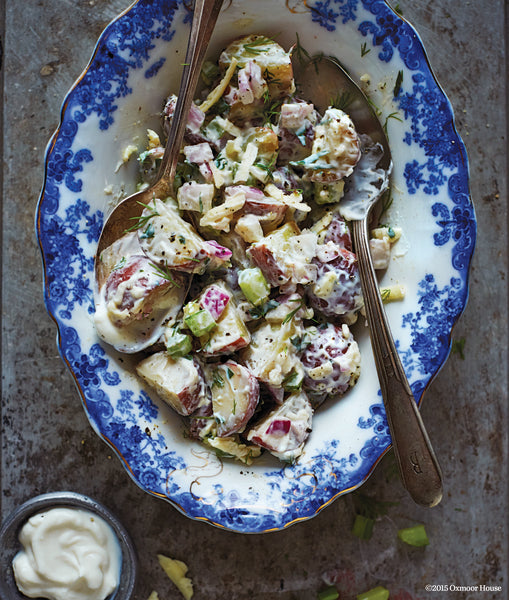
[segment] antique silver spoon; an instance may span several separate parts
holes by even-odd
[[[95,259],[95,274],[97,286],[100,290],[104,279],[104,274],[101,265],[101,253],[124,234],[132,225],[134,219],[140,216],[144,208],[154,197],[163,199],[173,194],[173,185],[177,163],[187,123],[187,118],[196,89],[203,61],[223,0],[195,0],[194,13],[180,88],[168,138],[156,182],[148,188],[123,199],[113,210],[105,221],[98,243]]]
[[[324,110],[331,104],[332,99],[340,97],[347,102],[347,111],[361,137],[368,136],[369,143],[363,148],[364,160],[368,160],[367,171],[376,181],[366,182],[366,177],[351,177],[348,197],[341,201],[354,204],[352,214],[347,217],[352,223],[352,238],[357,257],[367,319],[373,351],[394,450],[403,484],[415,502],[421,505],[431,507],[439,503],[442,497],[442,479],[441,470],[431,444],[396,349],[385,312],[369,249],[368,234],[368,223],[371,213],[381,196],[384,187],[388,182],[392,167],[391,154],[387,137],[369,102],[360,89],[334,58],[320,56],[304,63],[295,65],[296,77],[302,97],[312,100],[319,109]]]

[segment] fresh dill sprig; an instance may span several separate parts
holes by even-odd
[[[338,94],[335,98],[331,98],[330,102],[330,106],[344,111],[345,112],[348,107],[354,99],[354,95],[350,92],[346,91]]]
[[[388,123],[389,119],[393,119],[402,122],[402,118],[398,116],[398,112],[394,112],[386,116],[386,118],[383,126],[383,130],[387,136],[388,130]]]
[[[319,74],[319,64],[321,63],[325,56],[323,52],[320,52],[312,57],[310,62],[313,64],[316,73]]]
[[[268,68],[265,68],[264,72],[263,73],[263,77],[268,84],[279,84],[283,81],[282,80],[276,77],[270,72]]]
[[[374,102],[369,96],[366,96],[366,98],[368,101],[368,102],[373,109],[376,115],[379,117],[382,115],[382,111]]]
[[[170,282],[174,285],[179,288],[182,286],[174,280],[168,265],[160,266],[155,263],[151,262],[151,266],[154,268],[154,273],[163,279]]]
[[[277,156],[276,152],[272,157],[269,163],[266,164],[261,162],[256,162],[253,166],[257,167],[266,172],[268,180],[273,181],[273,176],[274,170],[276,166]]]
[[[367,48],[367,42],[364,42],[361,46],[361,57],[363,57],[368,54],[371,50],[370,48]]]
[[[140,236],[140,239],[148,239],[154,237],[155,233],[155,229],[152,223],[149,223]]]
[[[137,217],[130,217],[130,221],[137,221],[132,226],[124,231],[124,233],[128,233],[143,228],[153,217],[160,216],[156,209],[155,202],[155,197],[153,201],[154,205],[153,208],[148,204],[146,204],[140,201],[137,202],[138,204],[146,209],[150,210],[149,214],[143,215],[143,214]]]
[[[303,47],[300,41],[299,35],[296,32],[296,37],[297,41],[294,47],[293,53],[297,58],[301,64],[307,61],[311,61],[311,56],[307,50]]]
[[[221,388],[224,387],[224,379],[219,371],[219,369],[214,369],[213,374],[213,381],[212,386],[217,386]]]
[[[263,112],[265,124],[275,122],[278,120],[281,112],[281,108],[282,102],[280,99],[271,101],[270,103],[270,99],[267,95],[267,98],[264,97],[264,104],[267,106],[264,106]]]
[[[249,310],[249,314],[255,319],[263,317],[271,310],[278,307],[281,304],[277,300],[271,299],[264,304],[260,306],[255,306]]]
[[[222,170],[226,168],[228,165],[228,161],[226,157],[222,157],[218,156],[214,161],[218,169]]]
[[[306,340],[306,335],[305,332],[302,336],[298,335],[293,336],[295,337],[290,338],[290,341],[295,348],[297,352],[300,352],[304,350],[311,342],[310,340]]]
[[[299,300],[295,299],[294,302],[298,302],[299,304],[296,309],[295,309],[288,313],[282,322],[283,325],[289,322],[296,314],[302,307],[304,304],[304,300],[302,299]]]
[[[264,46],[274,41],[273,38],[269,38],[265,36],[260,36],[253,40],[253,41],[243,44],[244,49],[248,54],[257,55],[264,53],[265,49],[261,47]]]

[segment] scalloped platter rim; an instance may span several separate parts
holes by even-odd
[[[180,419],[132,375],[129,357],[121,356],[99,341],[93,329],[93,264],[95,248],[105,215],[117,199],[135,190],[136,165],[121,162],[122,149],[133,142],[141,145],[147,127],[159,129],[159,114],[165,97],[177,87],[190,24],[190,12],[183,1],[138,0],[104,30],[88,65],[63,102],[60,124],[46,150],[45,179],[37,209],[36,229],[43,260],[45,303],[57,326],[59,351],[75,380],[88,419],[99,436],[112,447],[137,486],[168,501],[187,516],[234,532],[249,533],[276,531],[312,517],[339,496],[360,487],[389,448],[391,441],[365,325],[359,324],[354,331],[362,351],[362,374],[358,383],[341,401],[318,409],[304,453],[295,465],[285,465],[266,455],[250,466],[221,458],[184,436]],[[382,284],[402,283],[406,289],[405,301],[387,305],[390,322],[411,387],[418,402],[450,353],[452,329],[464,309],[468,294],[468,272],[475,244],[476,220],[469,192],[467,155],[455,127],[452,108],[430,69],[423,45],[414,29],[382,0],[287,1],[260,0],[253,2],[234,0],[225,2],[208,52],[215,57],[232,38],[251,32],[274,36],[287,49],[297,41],[311,53],[323,52],[338,57],[357,81],[362,77],[388,131],[394,163],[390,220],[403,228],[404,234]]]

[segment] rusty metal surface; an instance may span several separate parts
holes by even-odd
[[[186,561],[195,586],[195,599],[314,600],[327,572],[336,575],[342,600],[381,584],[390,589],[391,599],[478,598],[508,599],[507,374],[507,200],[506,82],[504,0],[482,0],[459,3],[455,0],[400,0],[399,9],[419,31],[438,79],[455,108],[458,129],[468,148],[472,191],[480,233],[470,276],[471,288],[468,306],[453,334],[457,341],[464,340],[463,354],[453,353],[426,395],[422,413],[444,472],[445,494],[441,505],[431,510],[415,506],[399,484],[391,455],[386,456],[361,491],[384,504],[369,541],[361,541],[350,533],[359,495],[343,496],[312,519],[278,533],[250,536],[229,533],[188,519],[166,503],[142,492],[89,426],[70,375],[59,357],[55,342],[56,330],[43,305],[41,262],[32,223],[42,181],[44,148],[58,122],[61,100],[86,63],[103,27],[130,3],[126,0],[10,0],[5,7],[3,81],[4,85],[2,243],[2,372],[1,503],[2,519],[21,502],[38,493],[66,489],[94,496],[115,512],[131,532],[139,554],[142,574],[135,600],[145,600],[155,588],[162,600],[182,597],[157,565],[157,552]],[[431,541],[426,548],[410,548],[397,541],[396,529],[424,522]],[[449,591],[428,591],[425,586],[449,585]],[[481,591],[481,586],[499,586],[501,591]]]

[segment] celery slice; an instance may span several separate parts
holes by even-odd
[[[354,524],[352,529],[352,533],[361,539],[368,540],[372,537],[374,523],[373,519],[360,514],[357,514],[355,518]]]
[[[321,591],[317,594],[317,600],[336,600],[339,598],[339,594],[337,588],[333,586],[331,586]]]
[[[175,333],[167,339],[166,345],[168,354],[173,357],[180,357],[188,355],[192,349],[192,343],[191,336],[181,333]]]
[[[217,324],[208,310],[204,309],[201,309],[189,315],[184,318],[185,324],[195,336],[199,337],[211,331]]]
[[[398,537],[405,543],[412,546],[419,547],[425,546],[429,544],[429,541],[424,525],[420,524],[407,528],[403,528],[398,531]]]
[[[388,590],[382,586],[378,586],[367,591],[356,596],[356,600],[388,600],[390,595]]]
[[[266,301],[270,293],[270,286],[266,280],[260,268],[256,267],[242,270],[239,274],[238,281],[241,289],[247,299],[256,307]]]

